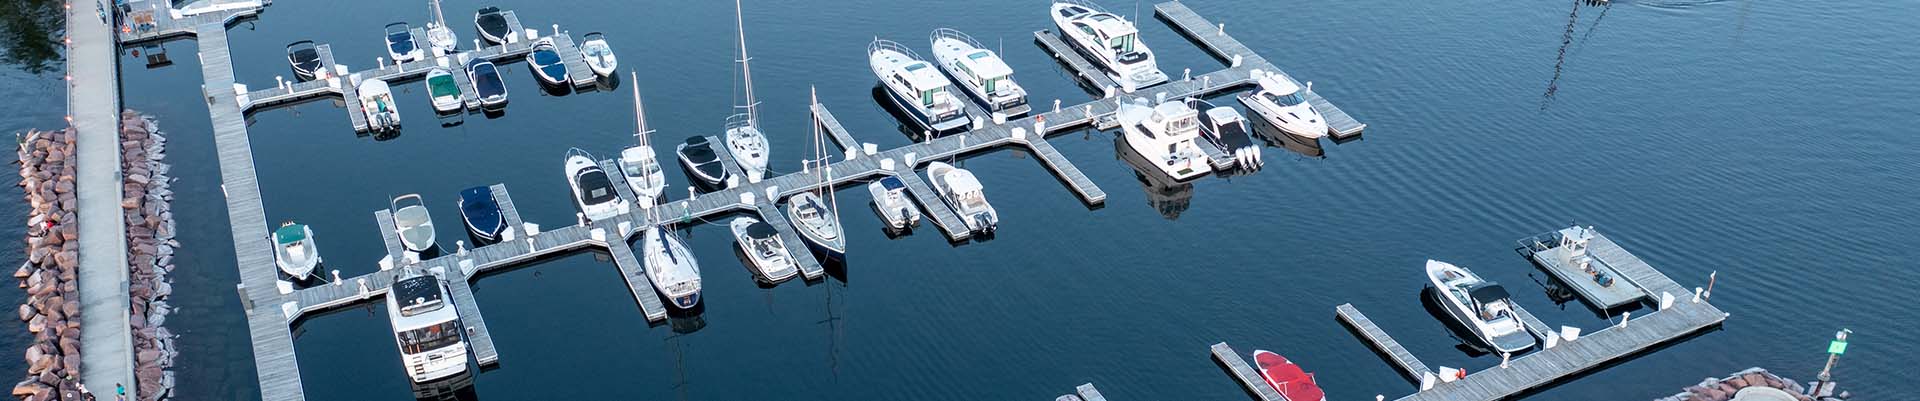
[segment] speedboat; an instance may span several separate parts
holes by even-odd
[[[1263,378],[1288,401],[1325,401],[1326,398],[1322,389],[1318,387],[1317,382],[1313,374],[1305,372],[1303,368],[1280,355],[1266,350],[1255,350],[1252,354]]]
[[[931,162],[927,169],[932,184],[944,199],[965,222],[970,230],[981,233],[991,233],[997,229],[997,211],[986,201],[981,184],[970,171],[952,166],[942,162]]]
[[[405,249],[414,252],[423,252],[436,246],[434,225],[430,215],[419,194],[407,194],[393,199],[390,205],[393,211],[394,227]]]
[[[497,7],[490,6],[479,9],[475,15],[475,25],[481,37],[491,44],[504,44],[518,42],[520,32],[512,32],[502,11]]]
[[[733,159],[741,168],[748,181],[757,183],[763,179],[768,168],[770,150],[768,140],[758,126],[757,101],[754,95],[749,59],[747,53],[743,22],[741,18],[740,3],[736,0],[736,19],[738,31],[740,55],[739,61],[744,82],[745,105],[735,107],[745,109],[744,113],[735,114],[726,118],[724,140]]]
[[[662,199],[666,184],[665,177],[657,160],[656,153],[650,145],[651,130],[647,129],[644,113],[637,85],[633,85],[635,104],[636,127],[635,136],[639,144],[625,149],[621,152],[618,163],[626,182],[637,198],[640,208],[650,208]],[[637,83],[637,72],[634,76]]]
[[[308,81],[325,78],[326,73],[318,54],[316,45],[311,41],[304,40],[288,44],[287,49],[287,57],[296,78],[302,81]]]
[[[677,307],[684,310],[698,305],[701,293],[701,281],[699,267],[693,255],[677,236],[656,225],[648,227],[642,235],[644,262],[644,269],[654,286]]]
[[[775,228],[769,224],[750,217],[738,217],[731,221],[730,228],[739,247],[745,253],[762,280],[771,283],[776,283],[792,278],[797,271],[794,260]]]
[[[617,69],[618,61],[610,46],[604,37],[604,33],[592,32],[584,35],[584,40],[579,46],[580,52],[583,56],[589,68],[597,75],[604,77],[611,76]]]
[[[462,94],[451,72],[445,68],[436,67],[428,72],[425,80],[433,106],[438,113],[445,114],[459,111],[462,106]]]
[[[871,68],[886,89],[894,103],[913,118],[916,125],[937,133],[951,132],[968,126],[972,122],[959,102],[949,90],[950,82],[911,50],[895,42],[876,38],[868,47]]]
[[[695,178],[704,183],[716,187],[724,185],[729,177],[729,172],[720,163],[711,143],[703,136],[694,136],[686,139],[684,143],[678,145],[676,151],[683,166],[693,174]]]
[[[1467,269],[1440,261],[1428,260],[1425,269],[1433,287],[1432,295],[1452,317],[1481,341],[1497,352],[1514,353],[1532,348],[1535,344],[1535,339],[1524,327],[1514,310],[1506,289],[1497,283],[1484,280]]]
[[[448,288],[438,276],[407,269],[408,276],[394,282],[385,298],[387,313],[408,377],[415,383],[426,383],[466,372],[469,360],[468,349],[463,337],[463,327]]]
[[[387,50],[391,60],[395,62],[410,62],[424,59],[424,52],[415,41],[409,25],[403,22],[396,22],[386,25],[385,32]]]
[[[442,11],[439,0],[430,0],[432,19],[427,25],[426,38],[429,46],[436,51],[437,55],[445,55],[454,53],[457,48],[458,42],[457,36],[447,24]]]
[[[1257,91],[1238,96],[1239,100],[1250,110],[1259,115],[1268,123],[1290,134],[1309,139],[1316,139],[1326,136],[1329,132],[1327,124],[1316,108],[1306,101],[1302,93],[1312,87],[1302,88],[1289,79],[1268,75],[1260,78]]]
[[[466,72],[474,86],[477,95],[483,108],[492,109],[498,109],[505,106],[508,101],[508,93],[502,77],[496,65],[484,58],[475,58],[466,65]]]
[[[378,79],[367,79],[359,84],[356,89],[358,94],[361,108],[367,119],[370,131],[380,132],[398,129],[400,124],[400,116],[389,86],[385,81]]]
[[[576,204],[585,216],[590,220],[602,220],[615,217],[629,209],[629,205],[626,200],[620,197],[609,176],[597,164],[591,154],[577,148],[570,148],[565,157],[565,172],[571,186]]]
[[[1249,127],[1245,119],[1235,108],[1226,106],[1216,106],[1206,100],[1198,99],[1187,100],[1188,107],[1200,111],[1200,131],[1204,138],[1220,149],[1233,156],[1238,165],[1250,169],[1257,168],[1263,164],[1261,152],[1251,139]]]
[[[906,195],[904,184],[896,177],[889,176],[868,184],[868,188],[872,196],[874,208],[891,229],[896,231],[903,230],[910,226],[917,225],[921,218],[921,212]]]
[[[526,59],[529,66],[542,82],[551,85],[561,85],[568,82],[569,78],[566,68],[558,53],[552,38],[540,38],[533,46],[531,51],[527,54]]]
[[[1168,81],[1167,76],[1158,69],[1154,55],[1147,45],[1138,39],[1138,31],[1132,23],[1123,18],[1084,1],[1060,1],[1052,4],[1050,14],[1061,33],[1074,48],[1097,64],[1125,90],[1130,92]]]
[[[1030,111],[1025,90],[1012,79],[1012,70],[999,56],[963,32],[947,28],[933,30],[930,39],[934,57],[941,69],[958,83],[958,87],[990,112],[999,112],[1008,118],[1023,115]]]
[[[786,210],[787,217],[798,229],[801,237],[813,248],[818,250],[831,259],[843,259],[846,249],[846,239],[835,210],[818,195],[812,192],[803,192],[789,198]]]
[[[280,269],[295,280],[303,280],[308,279],[321,261],[314,239],[313,232],[309,226],[291,221],[286,221],[274,233],[276,264]]]
[[[1142,102],[1121,102],[1116,115],[1128,144],[1140,155],[1148,160],[1163,173],[1177,181],[1184,181],[1200,177],[1211,171],[1210,164],[1206,161],[1204,153],[1193,142],[1200,137],[1198,113],[1183,102],[1175,100],[1148,107]]]
[[[476,186],[461,191],[459,202],[460,211],[465,225],[470,233],[480,242],[497,242],[507,225],[500,207],[494,198],[490,186]]]

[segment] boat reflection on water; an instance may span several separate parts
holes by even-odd
[[[413,395],[417,400],[426,401],[473,401],[478,400],[477,394],[474,388],[474,369],[466,369],[461,372],[447,377],[423,383],[417,383],[410,381]]]
[[[1306,138],[1290,134],[1283,131],[1262,119],[1254,119],[1247,122],[1253,127],[1254,135],[1268,146],[1282,148],[1300,155],[1312,158],[1325,158],[1324,148],[1316,138]]]
[[[1148,203],[1161,215],[1168,220],[1177,220],[1180,214],[1190,208],[1194,186],[1188,182],[1182,182],[1167,175],[1128,145],[1125,136],[1116,135],[1114,140],[1116,157],[1122,160],[1134,170],[1136,179],[1141,183]]]
[[[707,324],[704,318],[704,307],[705,303],[700,303],[689,309],[668,308],[667,320],[672,332],[678,334],[689,334],[703,329]]]

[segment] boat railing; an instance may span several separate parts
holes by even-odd
[[[576,147],[571,147],[566,151],[565,156],[570,159],[573,156],[580,156],[592,161],[597,161],[598,159],[588,152]]]
[[[1533,235],[1516,241],[1516,252],[1526,255],[1544,251],[1558,246],[1560,238],[1559,231],[1551,231]]]
[[[1055,0],[1054,3],[1063,3],[1081,6],[1092,10],[1097,13],[1104,13],[1113,14],[1101,6],[1088,0]]]
[[[969,45],[977,49],[988,49],[982,44],[963,32],[950,28],[943,28],[933,30],[929,38],[930,43],[943,38],[958,40]]]
[[[729,132],[737,128],[753,126],[753,122],[750,113],[737,113],[727,117],[725,121],[724,129]]]
[[[890,40],[875,38],[868,47],[868,54],[870,55],[881,50],[888,50],[897,52],[905,55],[911,59],[916,60],[924,60],[910,48],[899,43]]]

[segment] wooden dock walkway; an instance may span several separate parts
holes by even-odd
[[[1235,350],[1224,341],[1211,346],[1211,352],[1215,360],[1224,366],[1236,380],[1254,396],[1263,401],[1289,401],[1269,384],[1265,380],[1255,368],[1251,365]]]
[[[1584,335],[1577,340],[1561,342],[1554,348],[1539,350],[1511,360],[1507,369],[1498,367],[1482,370],[1450,383],[1438,383],[1431,389],[1400,398],[1397,401],[1486,401],[1501,400],[1630,356],[1721,323],[1727,315],[1709,304],[1679,301],[1671,308],[1633,319],[1627,326],[1614,326]]]
[[[650,321],[658,321],[666,319],[667,310],[652,282],[645,272],[644,265],[636,256],[631,246],[622,240],[607,245],[608,250],[637,303]]]
[[[817,280],[825,276],[824,269],[803,238],[796,234],[798,228],[789,221],[772,199],[761,202],[755,202],[754,206],[763,221],[772,226],[777,228],[782,243],[806,280]]]
[[[408,264],[406,256],[408,252],[399,236],[394,218],[391,210],[383,208],[374,212],[377,227],[382,235],[382,241],[390,261],[392,268]]]
[[[1092,89],[1096,91],[1094,94],[1101,98],[1111,97],[1120,91],[1120,86],[1100,68],[1085,58],[1068,44],[1064,42],[1060,36],[1048,29],[1034,32],[1035,40],[1045,51],[1066,65],[1070,71]]]
[[[810,107],[815,123],[826,132],[833,141],[844,150],[849,149],[857,149],[862,146],[823,104],[814,104]]]
[[[1086,383],[1076,387],[1076,392],[1083,401],[1106,401],[1103,394],[1091,383]]]
[[[1649,297],[1657,302],[1663,293],[1670,294],[1675,298],[1690,297],[1692,292],[1669,277],[1653,268],[1643,260],[1627,251],[1605,235],[1596,231],[1588,246],[1588,252],[1595,258],[1620,272],[1628,282],[1642,289]]]
[[[227,0],[201,0],[181,9],[173,9],[168,0],[134,0],[128,2],[120,18],[121,26],[115,28],[120,45],[127,46],[194,36],[204,25],[218,24],[223,28],[240,20],[258,16],[271,1]]]
[[[1511,303],[1512,308],[1527,330],[1531,332],[1538,340],[1545,341],[1547,337],[1556,335],[1557,331],[1540,319],[1516,303]]]
[[[1407,350],[1370,319],[1350,304],[1342,304],[1336,307],[1336,313],[1339,319],[1357,330],[1367,341],[1372,346],[1391,361],[1398,368],[1412,380],[1417,382],[1425,375],[1433,374],[1434,371]]]
[[[121,201],[126,194],[123,165],[121,76],[119,72],[118,47],[112,19],[101,18],[92,8],[81,9],[69,1],[64,12],[65,102],[62,106],[71,129],[73,156],[68,162],[71,189],[77,197],[77,224],[77,237],[66,237],[77,252],[77,266],[67,265],[71,288],[65,291],[65,300],[78,303],[78,310],[67,309],[68,319],[54,318],[54,322],[65,321],[79,330],[65,330],[61,334],[78,334],[78,349],[64,349],[68,375],[103,389],[114,383],[126,383],[136,397],[159,397],[155,394],[137,394],[134,329],[143,323],[133,312],[135,304],[128,290],[131,284],[130,261],[127,217]],[[20,2],[5,7],[24,10]],[[63,338],[57,342],[64,348],[71,344]],[[51,327],[39,335],[55,334]],[[25,91],[10,96],[31,96]]]
[[[1200,16],[1181,2],[1172,1],[1154,4],[1155,15],[1161,19],[1212,55],[1235,68],[1246,67],[1277,74],[1282,78],[1302,86],[1307,87],[1281,70],[1224,31],[1224,25],[1217,25]],[[1344,139],[1360,135],[1367,127],[1311,89],[1304,91],[1304,96],[1322,115],[1329,127],[1330,135],[1337,139]]]

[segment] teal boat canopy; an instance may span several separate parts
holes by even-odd
[[[289,244],[307,239],[307,230],[305,224],[295,224],[289,224],[281,227],[275,231],[274,236],[277,244]]]

